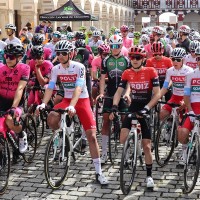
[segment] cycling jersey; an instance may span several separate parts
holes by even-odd
[[[109,56],[108,56],[103,60],[103,64],[101,73],[103,74],[107,74],[108,75],[107,92],[109,96],[114,96],[115,93],[120,82],[121,76],[124,71],[129,67],[130,63],[129,59],[127,57],[121,56],[117,58],[116,58],[111,55]]]
[[[193,71],[193,69],[185,65],[184,65],[178,70],[173,67],[169,68],[166,73],[166,77],[163,86],[163,88],[168,88],[170,81],[172,81],[173,91],[173,95],[182,96],[183,98],[184,94],[184,90],[185,76],[189,73]]]
[[[8,44],[12,44],[16,43],[22,45],[21,40],[14,36],[14,37],[11,41],[8,37],[5,41],[5,43]]]
[[[139,102],[144,104],[144,105],[148,103],[151,99],[152,95],[152,91],[153,87],[155,87],[159,86],[158,76],[157,72],[154,68],[148,67],[144,67],[139,71],[137,71],[137,72],[132,69],[128,69],[123,72],[120,84],[119,83],[119,87],[126,88],[127,83],[131,84],[130,85],[132,98],[132,102],[131,104]]]
[[[52,50],[49,48],[43,47],[44,51],[44,60],[50,60],[52,56]],[[28,60],[32,59],[31,53],[31,49],[29,49],[26,54],[28,59],[30,59]]]
[[[98,46],[104,43],[102,42],[104,41],[99,40],[96,42],[95,43],[93,39],[90,43],[89,41],[89,46],[91,47],[92,51],[96,57],[97,54],[98,56]]]
[[[26,81],[28,81],[30,72],[30,68],[28,65],[21,63],[19,63],[12,69],[5,65],[2,65],[0,68],[0,110],[2,111],[6,111],[11,108],[18,85],[21,80]],[[19,104],[19,106],[22,105],[23,101],[23,98],[22,98]]]
[[[56,56],[55,48],[55,44],[51,42],[50,42],[46,44],[45,43],[44,47],[50,49],[51,51],[51,56],[52,54],[51,58],[54,59]]]
[[[91,64],[92,66],[92,72],[97,72],[95,71],[101,70],[102,66],[102,60],[101,56],[97,56],[99,57],[95,57],[92,62]]]
[[[58,78],[59,79],[64,89],[64,96],[65,98],[69,98],[71,99],[73,94],[76,87],[76,86],[80,86],[82,87],[82,91],[80,97],[78,98],[88,98],[88,93],[86,85],[85,74],[85,66],[82,64],[74,61],[70,61],[69,67],[65,69],[66,68],[63,68],[61,64],[59,64],[54,67],[53,68],[51,72],[51,76],[48,87],[49,88],[53,90],[56,84]]]
[[[121,53],[123,56],[128,57],[128,49],[126,47],[122,46]]]
[[[173,64],[170,58],[168,58],[164,56],[162,56],[162,59],[158,60],[154,59],[156,58],[154,57],[147,59],[146,63],[146,67],[154,67],[157,71],[159,78],[160,85],[163,85],[163,81],[164,82],[167,69],[173,66]]]
[[[123,41],[123,46],[127,48],[128,50],[132,45],[133,47],[133,39],[126,37],[122,39]]]
[[[192,72],[188,74],[187,73],[186,80],[186,81],[184,89],[184,95],[190,96],[190,99],[191,103],[200,102],[200,71],[198,67],[197,69]]]
[[[150,44],[148,44],[144,46],[144,48],[146,52],[147,58],[149,58],[153,57],[153,53],[151,49],[152,45]]]
[[[184,58],[184,62],[183,63],[188,66],[194,69],[196,69],[197,65],[196,57],[192,57],[192,56],[193,55],[189,54]]]
[[[190,44],[190,41],[187,37],[184,41],[179,44],[176,45],[176,47],[181,47],[185,49],[187,54],[188,53],[190,52],[189,46]]]

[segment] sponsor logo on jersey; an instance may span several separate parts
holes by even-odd
[[[5,77],[7,75],[7,71],[4,71],[3,74]]]
[[[197,63],[187,62],[186,65],[194,69],[196,69],[197,65]]]
[[[124,62],[119,62],[119,64],[118,62],[119,66],[124,66],[125,65]]]
[[[174,82],[183,83],[185,82],[185,76],[171,76],[171,80]]]
[[[71,82],[75,82],[77,78],[77,74],[69,75],[70,74],[66,75],[58,75],[59,78],[61,82],[66,82],[70,83]]]
[[[115,63],[113,62],[109,62],[110,67],[111,66],[115,66]]]
[[[165,75],[166,74],[166,70],[168,69],[162,68],[156,68],[156,69],[158,73],[158,75]]]
[[[149,82],[140,82],[136,83],[132,83],[130,84],[132,91],[135,90],[144,90],[149,88]]]
[[[18,69],[14,70],[14,75],[18,75],[18,70],[16,70]]]
[[[191,82],[191,85],[200,85],[200,79],[196,78],[193,78]]]

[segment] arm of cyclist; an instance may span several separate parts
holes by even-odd
[[[105,79],[106,75],[105,74],[101,74],[100,83],[100,95],[97,96],[97,99],[103,97],[104,96],[105,84]]]
[[[131,91],[130,85],[131,84],[127,83],[126,91],[124,95],[123,96],[123,100],[124,98],[127,102],[129,106],[131,103],[131,99],[130,95]]]

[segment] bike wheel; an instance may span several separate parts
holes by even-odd
[[[28,148],[27,149],[25,153],[23,153],[23,160],[24,158],[25,162],[30,163],[33,161],[36,151],[37,147],[37,135],[35,123],[33,116],[30,114],[26,114],[24,118],[23,120],[22,118],[23,126],[23,131],[25,131],[27,135]]]
[[[0,137],[0,195],[4,193],[5,193],[6,190],[8,186],[9,177],[10,173],[10,167],[11,163],[10,158],[10,153],[7,139],[4,138],[2,134]]]
[[[190,142],[187,149],[187,161],[184,167],[184,193],[191,193],[193,190],[196,184],[198,178],[200,166],[200,139],[198,133],[197,135],[196,133],[195,138],[192,139],[194,140]]]
[[[61,131],[56,131],[51,137],[47,145],[45,155],[44,163],[45,177],[48,184],[51,188],[56,189],[60,187],[62,185],[66,178],[69,169],[70,163],[70,143],[67,136],[65,136],[65,151],[63,160],[62,158],[62,148],[63,142],[62,138],[63,136],[63,132]]]
[[[137,161],[137,133],[136,133],[132,135],[134,136],[129,137],[128,135],[128,138],[125,143],[122,154],[120,168],[120,187],[123,193],[123,194],[127,195],[130,191],[133,183],[136,171]]]
[[[119,152],[119,148],[120,142],[119,143],[120,135],[120,126],[119,121],[117,122],[113,122],[112,120],[110,128],[109,140],[108,145],[109,143],[109,154],[110,162],[113,163],[117,156]]]
[[[174,125],[174,128],[172,133],[172,137],[171,138],[172,123],[173,119],[172,116],[168,116],[170,117],[165,118],[160,127],[157,133],[156,139],[155,152],[155,156],[157,164],[162,167],[166,165],[169,161],[173,153],[175,147],[176,137],[176,125]]]
[[[95,106],[95,115],[96,123],[97,133],[100,134],[102,129],[103,121],[103,115],[101,111],[102,108],[99,102],[97,101],[96,105]]]

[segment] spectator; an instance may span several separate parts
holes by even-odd
[[[53,31],[52,25],[51,21],[47,21],[47,25],[46,32],[47,33],[51,34]]]
[[[32,27],[31,23],[29,22],[28,21],[26,25],[25,25],[27,28]]]
[[[35,30],[35,33],[40,33],[40,30],[43,29],[44,31],[44,33],[46,33],[46,29],[47,29],[46,25],[46,21],[44,20],[40,23],[41,24],[37,26]]]
[[[28,39],[32,40],[33,36],[33,31],[32,27],[28,27],[28,30],[27,35]]]
[[[65,23],[64,22],[61,26],[61,34],[63,34],[67,35],[67,31],[68,33],[67,28],[67,24]]]
[[[66,30],[68,31],[66,32],[73,32],[71,27],[69,25]]]

